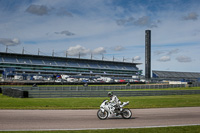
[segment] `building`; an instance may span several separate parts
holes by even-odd
[[[168,80],[183,81],[198,81],[200,78],[200,73],[196,72],[184,72],[168,71],[159,71],[153,70],[152,73],[153,73],[152,76],[154,79],[163,80]]]
[[[93,78],[102,76],[107,77],[125,79],[129,79],[142,73],[140,69],[136,66],[142,64],[140,63],[123,62],[113,61],[98,60],[86,59],[74,58],[60,57],[37,55],[10,53],[0,52],[0,71],[5,79],[9,78],[13,78],[18,75],[18,78],[22,78],[24,80],[32,80],[34,75],[35,76],[40,76],[48,78],[52,78],[56,75],[67,75],[71,77],[88,77]]]

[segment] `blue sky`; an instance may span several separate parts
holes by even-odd
[[[145,30],[151,30],[152,36],[152,70],[174,71],[195,72],[199,72],[200,64],[199,52],[200,46],[200,0],[0,0],[0,51],[5,52],[7,46],[10,52],[21,53],[24,47],[26,54],[38,54],[38,49],[42,55],[51,55],[53,50],[56,56],[64,57],[66,54],[70,57],[78,58],[80,53],[81,58],[91,58],[91,54],[93,55],[93,59],[102,59],[102,54],[105,60],[111,60],[122,61],[132,62],[143,63],[143,64],[138,66],[140,69],[144,70],[144,61]]]

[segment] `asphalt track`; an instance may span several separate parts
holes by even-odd
[[[111,118],[104,120],[99,120],[96,115],[97,110],[0,110],[0,131],[16,131],[49,130],[75,130],[98,129],[106,129],[123,128],[127,128],[160,127],[172,126],[195,125],[200,125],[200,107],[186,107],[182,108],[167,108],[145,109],[132,109],[133,115],[131,119],[124,119],[116,117],[115,118]]]

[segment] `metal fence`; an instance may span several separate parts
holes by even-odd
[[[32,91],[30,92],[29,90],[29,97],[32,98],[58,98],[75,97],[107,97],[107,91],[55,91]],[[152,96],[169,95],[187,95],[196,94],[200,94],[200,90],[171,90],[165,91],[159,90],[161,91],[113,91],[114,94],[121,97],[134,96]]]
[[[32,91],[36,90],[40,91],[44,90],[53,91],[106,91],[113,90],[111,91],[120,90],[124,90],[141,89],[158,89],[169,88],[173,88],[186,87],[186,85],[182,84],[176,84],[172,85],[166,84],[155,84],[153,85],[133,85],[129,86],[125,85],[113,86],[86,86],[88,87],[82,86],[70,86],[54,87],[50,86],[40,87],[14,87],[16,88],[23,89],[21,90],[28,91]]]
[[[24,91],[28,91],[28,97],[31,98],[53,98],[72,97],[106,97],[108,91],[112,91],[117,95],[122,97],[125,96],[147,96],[166,95],[177,95],[196,94],[200,94],[200,90],[160,90],[158,89],[168,88],[187,87],[195,87],[200,86],[200,84],[192,84],[188,86],[189,85],[179,84],[174,85],[164,84],[155,84],[153,85],[134,85],[128,86],[124,85],[118,86],[86,86],[88,87],[80,86],[71,86],[55,87],[49,86],[51,87],[45,86],[47,87],[14,87],[17,89]],[[139,91],[136,89],[147,89],[147,90],[139,90]],[[148,91],[148,89],[155,89],[157,90],[150,90]]]

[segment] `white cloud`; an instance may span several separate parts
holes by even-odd
[[[165,53],[164,51],[158,50],[156,51],[154,51],[154,53],[155,55],[159,55]]]
[[[86,48],[79,45],[75,45],[77,46],[72,47],[74,46],[68,48],[67,50],[67,54],[70,56],[76,56],[80,55],[81,56],[85,56],[90,53],[91,53],[90,49],[86,49]]]
[[[106,53],[106,49],[104,47],[100,47],[93,49],[95,50],[88,49],[80,45],[75,45],[77,46],[72,46],[67,49],[67,54],[70,56],[80,56],[78,55],[82,56],[86,56],[91,54],[91,53],[95,55],[98,55]]]
[[[55,34],[63,34],[67,36],[71,36],[75,35],[75,34],[66,30],[59,32],[55,32]]]
[[[106,53],[106,51],[104,47],[100,47],[98,48],[97,48],[93,50],[92,49],[92,53],[97,55]]]
[[[179,56],[175,59],[179,62],[186,62],[184,63],[188,62],[192,62],[192,59],[190,57],[186,56]]]
[[[152,49],[158,50],[153,53],[156,55],[167,56],[159,59],[166,61],[171,57],[169,69],[174,66],[171,62],[176,61],[177,64],[173,67],[183,68],[171,55],[180,54],[186,54],[182,50],[187,49],[188,56],[195,60],[198,67],[192,70],[199,70],[198,61],[198,51],[197,47],[200,41],[199,35],[200,25],[199,26],[200,21],[199,17],[200,11],[200,2],[189,2],[187,7],[183,11],[181,7],[177,7],[178,4],[174,4],[174,2],[165,2],[163,6],[163,1],[155,2],[156,6],[156,10],[151,10],[153,4],[149,2],[138,2],[137,5],[131,3],[127,4],[125,0],[122,5],[115,1],[99,0],[86,0],[82,1],[76,0],[43,0],[41,1],[29,1],[23,2],[19,1],[9,4],[11,2],[4,1],[0,1],[0,29],[1,39],[0,43],[4,45],[8,44],[9,41],[11,45],[18,44],[16,40],[10,39],[6,41],[2,38],[21,38],[20,39],[22,45],[15,46],[15,52],[21,52],[23,46],[31,53],[37,54],[37,49],[39,48],[45,53],[53,50],[60,51],[68,49],[70,53],[74,56],[81,54],[86,55],[91,54],[91,52],[99,53],[107,52],[106,57],[115,55],[119,58],[125,57],[130,59],[135,55],[139,55],[140,58],[144,59],[144,37],[146,28],[152,29]],[[3,6],[2,2],[9,3]],[[163,66],[159,66],[161,64],[160,61],[158,67],[163,68]],[[76,44],[81,44],[78,48]],[[157,57],[153,59],[157,62]],[[189,21],[180,21],[184,19]],[[185,7],[185,3],[181,4]],[[140,62],[144,64],[144,60]],[[13,6],[15,10],[13,12]]]
[[[64,16],[73,17],[73,14],[67,11],[65,7],[62,7],[58,9],[57,14],[59,16]]]
[[[46,15],[48,14],[50,10],[47,6],[41,5],[30,5],[26,10],[26,12],[37,15],[41,16]]]
[[[171,60],[172,59],[168,56],[163,56],[159,59],[157,60],[161,62],[166,62]]]
[[[179,53],[179,49],[178,48],[168,51],[167,55],[170,55]]]
[[[134,61],[141,60],[141,57],[140,56],[137,56],[133,57],[133,59]]]
[[[122,25],[133,24],[135,22],[135,18],[131,17],[130,17],[126,19],[120,19],[116,20],[116,23],[121,26]]]
[[[135,17],[130,17],[126,19],[120,19],[116,20],[117,25],[122,26],[129,26],[131,25],[134,26],[132,25],[137,26],[146,27],[153,28],[158,27],[158,25],[160,22],[160,20],[152,21],[149,16],[141,16],[143,17],[139,17],[138,19],[133,18]]]
[[[198,20],[198,16],[200,15],[196,14],[198,13],[193,12],[189,13],[185,16],[182,18],[185,20]]]
[[[116,51],[121,51],[125,49],[123,46],[117,46],[113,48],[115,52]]]
[[[150,18],[148,16],[144,16],[139,18],[137,18],[139,19],[135,21],[134,24],[140,26],[149,26],[150,22]]]
[[[0,38],[0,44],[2,44],[8,46],[12,46],[19,45],[20,44],[20,40],[17,38],[12,39],[8,38]]]
[[[164,54],[169,56],[170,55],[177,54],[181,51],[177,48],[176,49],[168,50],[157,50],[153,52],[155,55],[159,55]]]

